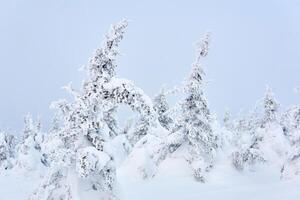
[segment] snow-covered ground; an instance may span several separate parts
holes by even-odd
[[[232,200],[237,200],[241,199],[246,200],[284,200],[299,200],[300,196],[299,185],[300,185],[300,181],[266,181],[264,176],[259,177],[260,181],[254,182],[250,178],[245,176],[235,183],[232,183],[234,178],[225,183],[203,184],[195,182],[190,179],[186,178],[162,179],[155,179],[150,181],[129,183],[124,180],[121,185],[123,190],[123,199],[126,200],[163,200],[167,199],[178,200],[196,200],[200,199],[211,200],[225,199]]]
[[[122,199],[127,200],[154,200],[163,200],[168,199],[177,200],[193,200],[204,199],[211,200],[224,199],[237,200],[241,199],[246,200],[277,200],[300,200],[300,179],[288,180],[289,181],[280,180],[280,174],[276,171],[269,170],[269,167],[265,166],[255,171],[239,172],[228,165],[227,160],[220,161],[220,162],[208,178],[208,182],[204,184],[195,181],[192,176],[191,171],[183,160],[177,159],[168,159],[163,162],[156,177],[150,180],[145,181],[141,181],[128,176],[128,174],[120,169],[118,175],[120,183],[121,193]]]
[[[13,171],[9,171],[5,172],[1,172],[0,177],[0,199],[3,200],[23,200],[27,199],[32,192],[37,188],[41,179],[40,174],[39,176],[36,172],[34,173],[24,173]]]
[[[245,200],[300,200],[300,178],[291,180],[280,180],[278,171],[273,171],[267,166],[258,169],[254,172],[250,171],[239,172],[228,165],[226,160],[220,161],[208,178],[207,183],[200,183],[195,181],[192,176],[191,171],[184,160],[175,158],[168,158],[163,162],[158,170],[157,176],[151,179],[145,180],[140,179],[133,171],[130,171],[129,166],[119,168],[117,175],[119,195],[121,200],[164,200],[168,199],[177,200],[194,200],[203,199],[212,200],[216,199]],[[31,193],[36,189],[42,177],[35,172],[27,173],[17,172],[13,170],[0,174],[0,188],[1,200],[26,200]]]
[[[280,181],[255,183],[246,183],[238,184],[206,184],[206,185],[197,183],[186,179],[176,179],[172,180],[159,181],[155,180],[145,183],[137,183],[126,186],[125,188],[128,189],[124,195],[123,199],[130,200],[137,200],[141,199],[146,200],[163,200],[167,199],[180,200],[184,199],[187,200],[195,200],[202,199],[211,200],[220,199],[237,200],[241,199],[248,200],[268,200],[266,199],[275,200],[298,200],[300,197],[299,187],[300,181],[278,182]]]

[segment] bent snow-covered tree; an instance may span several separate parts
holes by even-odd
[[[63,124],[52,140],[57,144],[50,151],[49,156],[54,164],[45,181],[37,191],[32,195],[31,199],[39,199],[43,198],[54,199],[73,199],[78,190],[82,190],[89,187],[91,191],[98,193],[97,198],[112,199],[116,198],[115,192],[115,177],[116,171],[114,155],[111,151],[112,140],[120,133],[113,115],[119,104],[126,104],[133,110],[138,112],[145,123],[141,130],[136,131],[131,137],[135,142],[146,134],[155,116],[152,107],[151,100],[138,88],[129,80],[115,78],[116,58],[119,53],[118,47],[120,42],[123,38],[124,32],[128,22],[124,20],[119,23],[112,26],[103,43],[102,47],[96,50],[87,67],[87,78],[84,82],[82,90],[77,92],[70,86],[64,88],[74,95],[74,102],[69,102],[65,100],[61,100],[53,104],[54,107],[59,109],[63,119]],[[71,179],[77,182],[78,188],[72,188]],[[77,179],[78,175],[82,179]]]
[[[91,189],[100,192],[101,197],[106,196],[114,198],[113,192],[115,183],[115,169],[113,163],[113,158],[105,152],[104,148],[105,144],[110,137],[103,132],[104,122],[103,118],[100,117],[103,110],[101,93],[99,91],[105,83],[109,82],[115,74],[115,69],[116,65],[115,61],[118,54],[118,46],[123,37],[124,31],[127,26],[127,21],[123,21],[113,26],[110,31],[106,36],[106,40],[103,43],[102,48],[97,49],[87,68],[88,77],[85,81],[83,86],[82,91],[76,91],[69,86],[65,88],[74,95],[74,102],[68,102],[65,100],[60,100],[52,105],[60,110],[63,120],[63,126],[56,135],[56,145],[50,153],[54,163],[52,169],[40,187],[31,197],[31,199],[70,199],[77,198],[73,195],[78,192],[70,186],[74,185],[69,182],[70,178],[78,181],[77,175],[83,177]],[[99,162],[99,165],[91,165],[92,162]]]
[[[155,126],[156,122],[156,116],[153,107],[151,99],[143,92],[143,90],[135,86],[133,82],[125,79],[112,78],[112,80],[106,84],[103,84],[100,92],[100,96],[102,100],[103,109],[106,110],[119,105],[122,104],[129,106],[135,112],[139,113],[139,118],[136,124],[132,133],[128,137],[133,145],[149,132],[150,126]]]

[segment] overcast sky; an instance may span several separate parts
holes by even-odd
[[[263,96],[266,84],[270,85],[283,107],[292,104],[300,104],[300,95],[292,91],[300,82],[300,1],[257,0],[247,1],[215,1],[211,0],[201,1],[167,1],[153,0],[146,3],[142,1],[109,1],[83,0],[79,1],[69,0],[48,1],[34,0],[0,0],[0,127],[17,131],[21,129],[24,114],[30,112],[35,116],[39,114],[42,118],[44,124],[48,124],[52,114],[49,108],[50,101],[66,97],[65,92],[59,88],[71,81],[78,87],[81,83],[83,76],[77,69],[86,64],[94,49],[100,45],[103,36],[111,24],[125,17],[131,21],[121,47],[123,55],[119,58],[118,76],[132,80],[148,94],[152,96],[157,92],[162,84],[172,87],[180,84],[189,71],[194,58],[194,49],[193,45],[206,30],[212,32],[212,43],[209,55],[205,61],[205,67],[210,84],[206,89],[210,108],[220,115],[224,112],[224,108],[228,107],[233,113],[237,113],[241,108],[250,109],[258,99]]]

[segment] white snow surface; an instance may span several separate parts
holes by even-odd
[[[161,162],[158,168],[153,163],[153,156],[157,152],[155,147],[160,147],[162,139],[153,135],[148,135],[139,142],[125,160],[125,149],[119,147],[126,147],[125,140],[121,136],[112,141],[111,149],[105,149],[116,158],[117,166],[117,194],[120,200],[165,200],[169,199],[176,200],[217,200],[221,199],[226,200],[300,200],[300,176],[294,176],[293,179],[284,180],[280,179],[279,163],[275,162],[279,158],[270,153],[271,146],[266,145],[269,143],[281,143],[275,147],[284,147],[282,138],[277,137],[279,131],[276,128],[268,131],[277,136],[268,138],[274,142],[266,141],[264,151],[272,161],[271,163],[259,165],[243,171],[239,171],[232,167],[231,160],[228,156],[228,152],[224,148],[218,155],[214,169],[208,175],[206,184],[195,181],[191,170],[185,159],[185,152],[180,149],[173,153],[168,155],[165,160]],[[0,200],[26,200],[31,193],[38,187],[42,180],[44,174],[43,169],[38,168],[35,170],[25,171],[15,166],[13,169],[0,172]],[[87,192],[83,188],[78,190],[78,200],[98,199],[92,191]]]
[[[130,154],[126,157],[127,146],[125,138],[121,136],[116,137],[106,149],[106,152],[115,157],[117,166],[117,195],[120,200],[198,200],[202,199],[207,200],[241,200],[300,200],[300,176],[295,176],[291,179],[280,179],[280,159],[274,152],[279,152],[286,147],[286,143],[280,135],[280,129],[273,127],[261,134],[271,134],[262,144],[262,149],[267,159],[273,162],[271,162],[247,168],[243,171],[239,171],[234,168],[231,163],[232,161],[229,156],[230,148],[224,147],[218,154],[215,166],[208,175],[206,183],[197,182],[194,178],[190,167],[186,161],[184,147],[180,148],[172,154],[168,154],[165,160],[162,161],[158,168],[153,162],[153,156],[155,157],[158,149],[164,140],[157,136],[166,135],[163,133],[155,135],[150,134],[143,138],[134,148]],[[4,170],[0,172],[0,200],[26,200],[29,196],[40,184],[45,174],[42,167],[35,170],[23,170],[16,167],[10,170]],[[78,200],[84,200],[97,199],[98,192],[88,191],[84,188],[78,188]],[[104,165],[108,159],[106,155],[98,155],[105,159],[100,162]],[[85,149],[96,153],[93,149]],[[159,132],[159,130],[152,130]]]
[[[179,156],[169,156],[161,164],[155,177],[144,180],[136,175],[136,171],[132,170],[135,164],[134,162],[126,163],[119,168],[117,172],[118,188],[118,195],[121,200],[164,200],[168,199],[177,200],[196,200],[200,199],[215,200],[220,199],[241,200],[239,199],[248,200],[300,200],[300,192],[299,188],[300,182],[300,177],[290,180],[280,180],[280,175],[278,170],[270,170],[273,168],[267,165],[258,167],[250,171],[239,172],[230,166],[229,159],[225,159],[219,160],[215,168],[209,175],[207,183],[202,183],[196,182],[193,178],[189,167],[183,158]],[[0,188],[1,200],[26,200],[29,195],[36,189],[42,179],[41,173],[36,171],[31,171],[24,173],[12,168],[12,170],[2,172],[0,175]],[[82,200],[89,200],[88,196],[81,194]],[[134,161],[136,161],[140,158],[137,156]]]

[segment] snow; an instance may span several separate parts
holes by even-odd
[[[146,200],[154,200],[152,199],[161,200],[167,199],[180,200],[184,199],[187,200],[197,200],[199,199],[216,200],[222,199],[227,200],[237,200],[241,199],[248,200],[267,200],[265,199],[280,200],[284,199],[293,200],[298,200],[300,196],[297,184],[299,185],[300,181],[272,182],[263,182],[263,177],[260,177],[262,182],[261,183],[257,182],[253,183],[245,177],[236,177],[243,179],[238,183],[226,183],[204,184],[195,182],[187,178],[161,179],[158,178],[145,183],[137,182],[130,182],[130,185],[126,181],[121,185],[124,185],[122,195],[124,200],[137,200],[141,199]]]
[[[248,200],[283,199],[294,200],[299,199],[300,195],[299,187],[300,179],[291,181],[283,181],[279,179],[278,172],[270,171],[269,168],[263,168],[258,172],[253,172],[249,171],[240,173],[228,165],[228,160],[224,160],[219,163],[208,178],[208,182],[204,184],[194,181],[191,171],[185,161],[181,159],[169,158],[162,163],[155,178],[145,181],[131,179],[129,181],[127,176],[119,172],[118,177],[122,190],[122,199],[127,200],[136,200],[140,199],[147,200],[158,199],[156,200],[170,199],[179,200],[183,199],[188,200],[207,199],[211,200],[218,199],[227,199],[234,200],[243,199]]]
[[[41,178],[39,174],[35,172],[31,171],[30,173],[23,173],[16,171],[5,171],[0,173],[0,193],[1,195],[0,199],[3,200],[26,200],[38,186],[41,180]]]
[[[237,200],[241,199],[248,200],[264,200],[268,199],[277,200],[298,200],[300,197],[300,192],[299,187],[300,183],[300,179],[283,181],[278,178],[278,172],[270,171],[269,167],[263,168],[258,171],[239,172],[227,165],[226,160],[221,161],[210,175],[208,183],[204,183],[195,182],[185,161],[181,159],[169,158],[164,161],[160,167],[157,176],[152,179],[142,180],[134,177],[132,173],[125,173],[124,169],[119,169],[117,175],[120,199],[125,200],[164,200],[168,199],[177,200],[193,200],[204,199],[215,200],[219,199],[230,200]],[[19,173],[15,170],[0,174],[0,188],[1,200],[26,200],[31,193],[38,187],[42,177],[35,172],[23,173]],[[79,200],[86,200],[88,196],[94,194],[83,192],[80,196]]]

